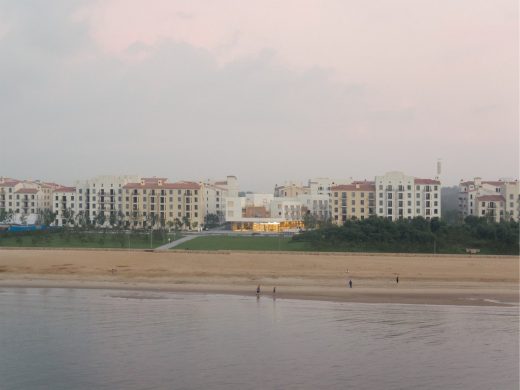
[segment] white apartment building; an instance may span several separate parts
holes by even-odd
[[[0,212],[11,214],[11,221],[15,223],[22,223],[33,224],[38,221],[38,215],[44,211],[52,209],[52,193],[55,188],[60,186],[56,184],[30,180],[21,180],[6,178],[0,178]]]
[[[461,181],[459,185],[459,212],[462,219],[468,216],[489,217],[498,222],[504,219],[512,219],[518,221],[520,213],[520,183],[516,180],[504,179],[492,181],[485,181],[478,177],[471,181]]]
[[[210,214],[218,215],[221,219],[221,223],[225,221],[226,200],[225,202],[226,197],[238,197],[239,187],[237,178],[234,176],[227,176],[226,180],[214,181],[207,180],[203,185],[202,191],[204,196],[204,215],[206,216]]]
[[[66,226],[73,225],[80,216],[78,208],[79,204],[78,199],[78,195],[75,187],[59,187],[54,190],[53,197],[52,211],[55,215],[54,226]]]
[[[308,211],[319,221],[326,221],[331,219],[331,200],[329,196],[324,194],[322,195],[318,195],[304,194],[296,197],[299,202],[301,202],[306,211]]]
[[[270,216],[277,218],[281,218],[285,221],[303,221],[303,219],[306,209],[301,201],[297,198],[288,198],[280,197],[278,198],[273,198],[270,204]]]
[[[106,225],[108,223],[110,216],[118,216],[123,213],[122,200],[122,189],[127,183],[140,182],[139,176],[132,175],[112,176],[105,175],[82,181],[78,181],[74,184],[77,191],[77,201],[78,203],[77,212],[85,215],[91,223],[95,223],[96,219],[99,213],[103,213]]]
[[[0,212],[10,213],[14,213],[16,209],[15,191],[21,187],[21,181],[15,179],[0,177]]]
[[[382,176],[376,176],[375,180],[376,200],[376,215],[393,220],[402,219],[409,219],[417,217],[423,217],[427,219],[436,218],[440,218],[441,214],[441,182],[436,179],[422,179],[408,176],[401,172],[389,172]]]

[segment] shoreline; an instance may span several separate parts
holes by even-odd
[[[267,299],[307,300],[344,303],[402,304],[425,305],[473,306],[509,307],[519,307],[518,294],[501,290],[467,291],[446,291],[407,289],[402,289],[397,292],[384,289],[368,288],[306,288],[290,286],[277,286],[276,295],[268,289],[260,294],[260,298]],[[148,282],[126,282],[74,280],[32,279],[0,280],[0,292],[3,288],[10,289],[87,289],[149,293],[171,293],[217,295],[234,295],[252,297],[256,297],[255,286],[249,288],[242,286],[224,285],[171,284]],[[147,297],[132,296],[128,298],[147,299]]]
[[[0,249],[0,288],[87,288],[157,292],[169,292],[255,296],[258,283],[263,287],[261,297],[272,299],[272,288],[277,287],[276,299],[305,299],[340,302],[421,304],[477,306],[519,306],[519,259],[515,256],[463,256],[407,254],[338,254],[249,252],[141,251],[103,251],[59,249]],[[348,280],[353,280],[353,289],[347,286]]]

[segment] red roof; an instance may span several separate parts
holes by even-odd
[[[414,181],[415,184],[430,185],[439,185],[442,183],[438,180],[431,179],[427,179],[415,178]]]
[[[496,202],[505,201],[505,199],[503,196],[499,195],[486,195],[475,198],[478,201],[494,201]]]
[[[64,187],[59,187],[54,190],[56,192],[75,192],[76,190],[76,188],[74,187],[68,187],[62,186]]]
[[[3,182],[0,182],[0,187],[12,187],[21,182],[19,181],[14,179],[12,180],[7,180]]]
[[[167,183],[163,182],[161,186],[157,181],[161,179],[158,179],[154,181],[145,181],[144,184],[138,183],[128,183],[122,188],[127,189],[189,189],[196,190],[200,189],[200,184],[193,182],[185,182]]]
[[[21,188],[17,190],[16,193],[21,193],[34,194],[38,192],[38,189],[32,188]]]
[[[362,182],[364,183],[354,184],[331,186],[331,191],[375,191],[375,185],[373,184],[366,183]]]

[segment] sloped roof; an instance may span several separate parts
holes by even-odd
[[[429,179],[415,178],[414,181],[415,184],[430,185],[439,185],[442,183],[438,180],[433,179]]]
[[[499,195],[484,195],[476,198],[477,201],[494,201],[496,202],[505,201],[505,199],[503,196]]]
[[[354,184],[331,186],[331,191],[375,191],[375,186],[374,184],[364,183],[360,183],[358,184]]]

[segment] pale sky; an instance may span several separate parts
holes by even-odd
[[[519,176],[519,67],[518,4],[516,0],[290,0],[234,1],[110,0],[0,1],[0,175],[19,178],[38,178],[67,184],[101,174],[131,174],[168,177],[171,181],[222,178],[229,174],[237,175],[242,189],[271,192],[275,183],[319,177],[369,179],[397,169],[417,177],[434,177],[437,158],[443,161],[443,181],[447,186],[475,176],[490,179]]]

